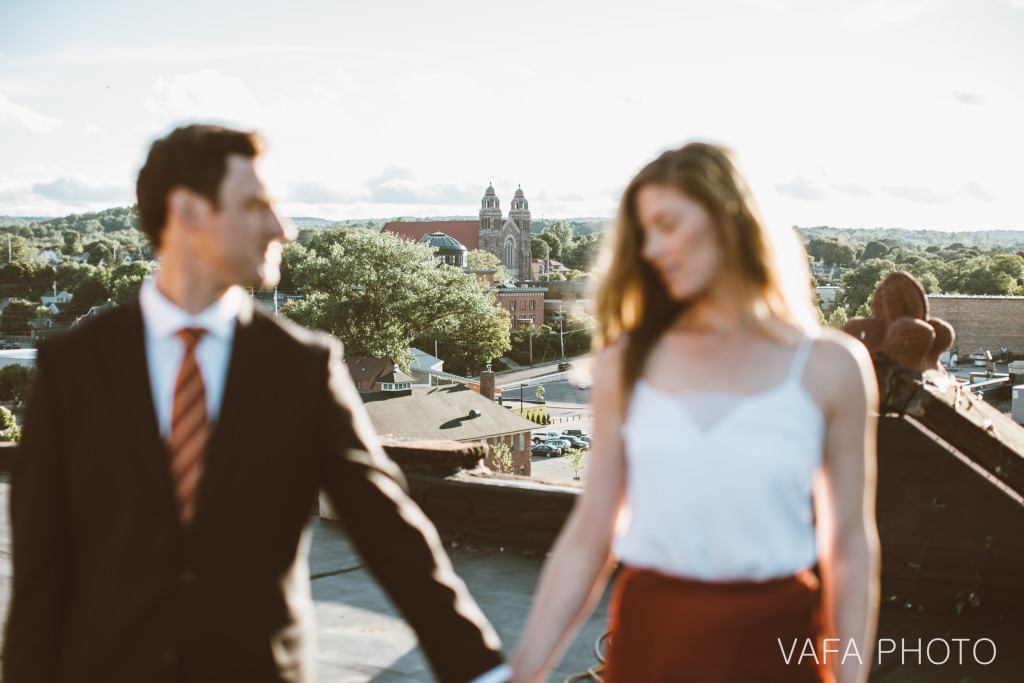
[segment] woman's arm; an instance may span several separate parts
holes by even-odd
[[[837,683],[866,683],[871,666],[879,605],[880,551],[875,517],[877,421],[878,401],[877,384],[870,356],[863,345],[846,335],[838,335],[820,343],[818,367],[829,368],[833,390],[827,398],[825,412],[826,426],[823,476],[816,491],[820,567],[822,575],[826,637],[840,640],[830,644],[839,654],[829,653],[828,663],[836,675]],[[854,657],[854,646],[860,658]]]
[[[589,456],[589,475],[585,492],[577,502],[544,567],[529,619],[511,662],[514,683],[523,683],[543,680],[601,595],[612,567],[610,547],[616,521],[624,499],[626,468],[620,432],[622,423],[619,352],[614,346],[601,351],[595,361],[595,381],[592,389],[595,441]]]

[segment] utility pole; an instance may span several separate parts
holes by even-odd
[[[560,328],[560,334],[561,358],[564,362],[565,359],[564,342],[564,315],[561,304],[558,309]]]
[[[524,418],[524,400],[525,386],[528,386],[524,383],[520,383],[520,393],[521,405],[520,416]]]
[[[7,236],[9,255],[8,262],[9,264],[12,260],[12,255],[11,236],[9,233]]]

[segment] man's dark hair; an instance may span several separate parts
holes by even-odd
[[[167,217],[166,196],[175,187],[185,187],[208,199],[218,208],[218,191],[226,172],[228,157],[233,154],[254,158],[260,155],[264,147],[264,141],[257,133],[239,131],[219,126],[197,124],[177,128],[167,136],[153,143],[145,164],[140,171],[137,183],[137,209],[142,229],[155,248],[159,248]]]

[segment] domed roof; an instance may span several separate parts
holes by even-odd
[[[514,197],[517,198],[524,198],[525,196],[520,186],[516,191]]]
[[[442,232],[434,232],[423,236],[419,241],[420,244],[425,244],[432,247],[437,248],[439,253],[459,253],[469,251],[459,241]]]
[[[496,194],[492,184],[489,184],[489,186],[486,190],[485,192],[485,196],[496,196]]]

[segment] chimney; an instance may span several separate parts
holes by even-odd
[[[493,402],[495,393],[495,374],[491,369],[491,364],[487,363],[487,369],[480,373],[480,394]]]

